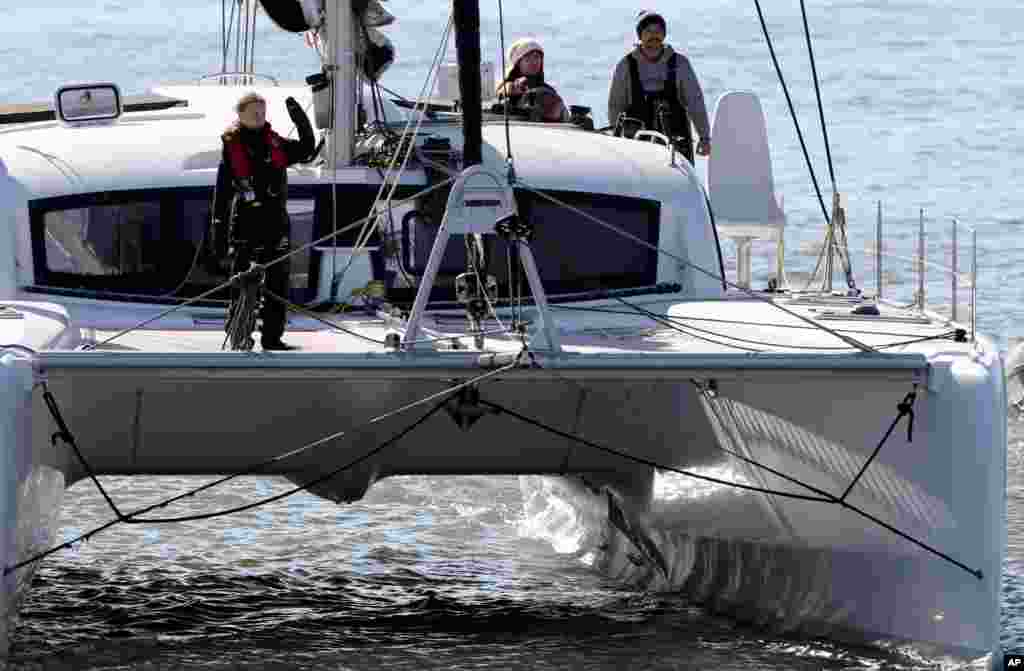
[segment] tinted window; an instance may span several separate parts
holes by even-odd
[[[587,217],[533,193],[520,191],[515,194],[521,216],[533,224],[534,236],[531,246],[546,291],[553,294],[612,288],[637,287],[656,284],[657,278],[657,252],[596,223]],[[655,246],[658,242],[660,207],[656,201],[602,195],[552,192],[552,196],[588,215],[611,225]],[[406,266],[411,273],[423,274],[437,230],[436,218],[412,217],[403,226],[403,241],[406,247]],[[464,235],[451,235],[439,272],[449,277],[467,271]],[[506,245],[495,236],[488,235],[489,261],[488,272],[496,277],[499,283],[507,286],[508,272]],[[434,300],[445,300],[439,294]]]
[[[228,275],[211,253],[205,239],[210,219],[211,190],[200,188],[111,193],[57,198],[32,204],[32,212],[37,284],[50,287],[133,296],[165,298],[185,298],[198,295],[224,282]],[[314,201],[310,196],[290,198],[288,205],[294,247],[313,239]],[[307,250],[293,257],[291,263],[293,299],[303,301],[308,299],[310,254]]]

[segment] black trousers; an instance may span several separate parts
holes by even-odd
[[[290,238],[286,219],[282,221],[271,215],[270,220],[260,220],[239,221],[243,226],[236,226],[230,245],[233,249],[232,274],[248,270],[251,262],[266,264],[290,252]],[[260,315],[262,321],[261,336],[262,343],[272,343],[280,340],[285,330],[287,309],[281,302],[264,293]],[[288,300],[290,285],[290,259],[285,259],[267,268],[264,280],[266,290]],[[237,294],[237,288],[233,293],[233,301]]]

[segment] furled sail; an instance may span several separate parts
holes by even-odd
[[[317,28],[322,24],[324,15],[324,0],[259,0],[267,14],[278,27],[289,32],[303,32]],[[361,18],[362,25],[368,28],[374,28],[390,25],[396,18],[383,7],[379,0],[351,0],[351,6],[354,13]]]
[[[360,60],[363,74],[371,80],[377,80],[395,60],[395,50],[393,44],[385,35],[376,29],[394,23],[395,17],[382,6],[380,0],[350,0],[350,6],[357,19],[357,29],[355,39],[356,52],[363,56]],[[324,0],[259,0],[267,14],[278,27],[289,32],[305,32],[318,29],[322,25],[325,14]]]
[[[363,73],[371,80],[376,81],[395,60],[395,51],[391,41],[382,33],[376,29],[367,27],[357,42],[359,52],[363,55],[362,64]]]
[[[317,27],[322,23],[323,11],[323,0],[260,0],[261,4],[269,17],[281,29],[291,32],[304,32]]]

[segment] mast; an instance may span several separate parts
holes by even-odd
[[[481,80],[480,65],[481,61],[480,38],[480,17],[478,0],[453,0],[453,17],[456,34],[456,44],[459,78],[460,98],[462,109],[464,144],[464,168],[482,162],[482,121]]]
[[[333,127],[330,133],[326,156],[337,166],[347,165],[351,162],[356,121],[357,87],[357,75],[355,51],[355,19],[350,0],[327,0],[325,4],[327,28],[326,68],[333,84],[333,112],[331,116]]]

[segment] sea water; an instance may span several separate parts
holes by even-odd
[[[716,616],[676,595],[640,589],[595,563],[585,549],[598,529],[565,494],[541,481],[508,477],[405,478],[382,481],[358,504],[341,507],[304,494],[242,515],[174,526],[118,526],[43,563],[12,638],[12,667],[22,669],[373,669],[879,669],[938,668],[939,663],[904,651],[867,648],[789,635]],[[874,220],[881,200],[886,224],[886,253],[907,258],[914,254],[919,217],[925,213],[928,260],[948,266],[950,222],[960,222],[961,267],[969,256],[969,229],[977,229],[979,327],[1007,351],[1024,332],[1024,138],[1017,128],[1024,105],[1024,77],[1016,67],[1024,41],[1024,8],[1011,0],[879,2],[875,0],[807,2],[835,184],[847,196],[850,248],[859,287],[874,291]],[[215,0],[65,0],[42,3],[8,0],[0,8],[0,104],[46,101],[62,82],[110,80],[132,95],[161,82],[186,82],[235,64],[235,49],[223,50],[220,3]],[[713,0],[657,6],[669,21],[668,42],[688,54],[703,86],[709,115],[718,96],[730,89],[754,90],[765,105],[777,189],[787,214],[787,266],[797,281],[812,269],[822,240],[824,217],[752,1]],[[503,6],[505,42],[532,34],[544,44],[546,76],[569,103],[591,106],[598,127],[607,122],[606,101],[611,70],[632,43],[634,6],[602,0],[553,3],[522,0]],[[833,189],[798,1],[763,3],[766,22],[826,205]],[[393,0],[386,6],[399,20],[384,31],[396,45],[398,60],[383,77],[385,87],[412,98],[419,93],[446,23],[448,8],[444,2]],[[1024,425],[1009,417],[1008,549],[1003,578],[1001,642],[1006,650],[1024,650]],[[320,67],[301,37],[280,32],[261,13],[256,22],[256,70],[295,82]],[[134,509],[206,481],[202,478],[103,478],[121,508]],[[110,512],[91,484],[82,481],[67,493],[61,537],[69,539],[109,519]],[[280,480],[247,477],[183,505],[181,514],[223,508],[285,490]],[[910,264],[890,258],[886,260],[886,297],[911,301],[917,282]],[[485,58],[500,68],[498,5],[484,3],[481,39]],[[764,284],[773,266],[773,247],[755,246],[754,285]],[[927,285],[928,302],[949,308],[948,279],[933,271]],[[659,475],[660,495],[684,495],[698,484]]]

